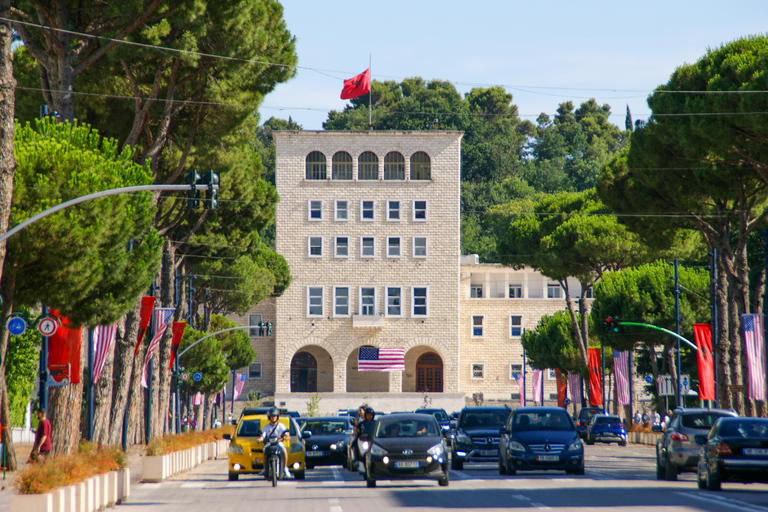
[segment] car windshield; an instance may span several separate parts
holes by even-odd
[[[681,425],[686,428],[701,429],[710,429],[716,421],[716,420],[725,415],[714,412],[702,412],[700,413],[683,414],[681,418]]]
[[[431,413],[435,418],[437,421],[441,421],[445,422],[449,421],[449,419],[446,413],[442,411],[436,411]]]
[[[324,420],[309,420],[304,423],[302,430],[305,431],[311,431],[313,436],[322,435],[344,434],[347,428],[347,423],[344,421]]]
[[[532,411],[528,412],[516,413],[513,422],[513,429],[518,431],[537,430],[572,430],[571,424],[565,411],[551,411],[543,412]]]
[[[579,417],[583,419],[590,419],[594,416],[599,414],[603,414],[603,411],[596,409],[582,409],[579,414]]]
[[[719,435],[729,437],[754,438],[768,438],[768,422],[756,420],[741,420],[737,421],[731,421],[725,422],[721,425]]]
[[[243,437],[258,437],[261,435],[260,420],[255,419],[253,420],[242,420],[239,425],[237,431],[236,435]]]
[[[617,416],[607,416],[605,417],[600,417],[596,419],[597,424],[598,423],[603,423],[607,424],[614,423],[620,423],[621,421],[619,417]]]
[[[509,411],[502,411],[473,411],[463,414],[459,426],[461,428],[481,428],[496,429],[501,428],[506,421],[509,414]]]
[[[391,420],[379,422],[378,428],[376,433],[376,437],[381,438],[410,437],[431,436],[439,436],[434,420],[429,421],[418,419],[402,419],[400,420]]]

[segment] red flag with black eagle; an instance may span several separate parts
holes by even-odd
[[[172,331],[171,350],[171,354],[169,370],[172,371],[174,362],[178,351],[179,345],[183,335],[186,326],[186,322],[172,322]]]
[[[566,375],[562,373],[557,369],[555,369],[555,374],[557,385],[557,403],[558,407],[566,407],[565,400],[567,396],[567,380]]]
[[[603,405],[602,389],[601,382],[601,356],[600,349],[596,348],[589,348],[588,351],[589,373],[589,380],[590,386],[589,401],[591,406],[599,406]]]
[[[343,100],[356,98],[364,95],[370,92],[370,67],[362,73],[350,79],[344,80],[343,88],[340,97]]]
[[[61,324],[53,335],[48,337],[48,357],[49,385],[57,385],[76,384],[80,383],[80,359],[82,340],[81,328],[74,328],[68,319],[55,310],[51,310],[51,314],[61,319]]]
[[[149,324],[156,299],[154,296],[144,296],[141,301],[140,320],[136,344],[133,357],[135,358],[139,350],[141,343]]]
[[[694,324],[693,327],[695,339],[697,347],[697,357],[699,377],[699,400],[715,400],[713,359],[712,348],[711,324],[706,324]]]

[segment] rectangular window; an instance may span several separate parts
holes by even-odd
[[[510,377],[509,375],[510,380],[516,380],[514,376],[515,374],[520,375],[523,371],[522,364],[510,364]]]
[[[308,256],[316,258],[322,257],[323,251],[323,241],[322,237],[318,237],[310,236],[308,242],[309,249],[308,252]]]
[[[427,237],[417,236],[419,237],[413,237],[413,258],[427,258]]]
[[[372,237],[361,237],[361,258],[373,258],[375,255],[375,239]]]
[[[323,287],[319,287],[309,286],[307,293],[308,298],[307,305],[308,305],[307,314],[310,317],[320,317],[324,316],[323,309]]]
[[[387,250],[387,256],[391,258],[399,258],[401,254],[400,247],[400,237],[388,237]]]
[[[360,314],[362,315],[369,316],[376,315],[376,308],[375,291],[376,291],[375,287],[360,287]]]
[[[335,221],[349,221],[349,202],[346,200],[335,200]]]
[[[387,201],[387,221],[400,221],[400,201]]]
[[[419,222],[423,222],[427,220],[427,200],[414,200],[413,203],[413,220]]]
[[[375,204],[374,200],[361,200],[360,205],[361,203],[361,209],[360,213],[361,217],[361,221],[371,221],[375,220],[374,212]]]
[[[343,317],[349,316],[350,309],[349,292],[349,287],[337,286],[334,289],[334,316]]]
[[[547,284],[547,298],[552,299],[561,299],[561,288],[559,284]]]
[[[510,337],[515,338],[521,337],[522,333],[522,316],[516,315],[511,315],[510,318]]]
[[[322,220],[322,216],[323,202],[322,200],[309,200],[309,215],[308,219],[311,221],[318,221]]]
[[[338,258],[345,258],[349,256],[349,237],[335,237],[335,256]]]
[[[585,298],[594,298],[593,287],[591,286],[589,287],[588,287],[586,291]]]
[[[483,324],[484,316],[472,316],[472,337],[483,337]]]
[[[556,376],[555,371],[554,369],[547,369],[547,379],[550,380],[556,380]],[[556,399],[556,394],[555,397]]]
[[[471,290],[470,297],[473,298],[483,298],[483,285],[472,284],[471,286]]]
[[[262,362],[257,362],[249,365],[249,372],[248,379],[262,379]]]
[[[428,316],[428,287],[412,287],[412,317],[424,317]]]
[[[386,287],[386,316],[397,317],[402,316],[401,302],[402,304],[402,291],[401,287]]]
[[[471,379],[484,379],[484,363],[471,363]]]
[[[254,337],[259,337],[265,334],[261,331],[264,327],[262,323],[263,323],[263,319],[261,314],[248,314],[248,325],[254,327],[249,329],[249,336]],[[258,324],[262,324],[261,326]]]
[[[522,298],[522,285],[516,284],[510,284],[509,287],[509,298]]]

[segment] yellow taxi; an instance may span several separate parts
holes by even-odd
[[[240,418],[233,436],[227,434],[223,437],[230,440],[228,473],[230,481],[238,480],[239,475],[257,473],[263,469],[263,443],[257,442],[257,438],[261,436],[262,430],[269,422],[267,415],[258,415],[245,415]],[[278,421],[287,427],[291,439],[284,442],[288,453],[287,465],[290,471],[296,479],[301,480],[305,478],[305,448],[300,430],[296,422],[293,418],[281,415]]]

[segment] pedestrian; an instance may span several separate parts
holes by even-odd
[[[634,423],[639,425],[641,423],[642,419],[641,413],[638,411],[636,411],[634,417]]]
[[[658,411],[654,411],[653,419],[653,423],[656,424],[660,424],[661,420],[661,417]]]
[[[37,415],[39,422],[32,450],[29,457],[28,462],[33,463],[40,462],[44,462],[51,450],[51,426],[50,422],[46,417],[46,410],[40,406],[37,411]]]
[[[650,423],[650,416],[646,408],[643,412],[642,419],[643,425],[644,427],[648,427]]]

